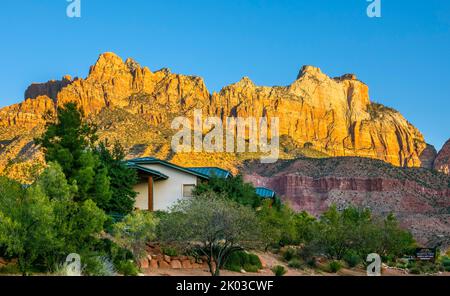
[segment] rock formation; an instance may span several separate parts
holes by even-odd
[[[450,140],[448,140],[443,147],[437,156],[434,162],[434,169],[444,173],[448,175],[450,175]]]
[[[169,139],[171,118],[181,115],[189,115],[194,108],[201,108],[206,114],[224,117],[233,116],[280,117],[280,134],[291,139],[299,146],[307,145],[318,152],[331,156],[360,156],[378,159],[400,166],[430,166],[430,152],[421,133],[397,111],[369,101],[369,88],[351,73],[335,78],[330,78],[312,65],[303,67],[295,81],[291,85],[280,87],[268,87],[256,86],[248,77],[224,88],[218,93],[210,94],[201,78],[175,74],[166,69],[153,72],[146,67],[142,67],[132,59],[123,60],[112,52],[101,55],[85,79],[65,77],[61,80],[31,85],[25,93],[25,102],[0,109],[0,135],[0,141],[11,140],[11,136],[22,137],[19,133],[11,133],[10,128],[30,130],[43,125],[48,114],[55,112],[55,107],[71,101],[77,102],[86,116],[100,124],[105,137],[109,136],[123,142],[137,157],[141,153],[156,153],[151,144],[157,138],[162,141]],[[162,143],[156,150],[168,150]],[[144,125],[133,124],[134,121],[145,121]],[[121,132],[129,133],[135,131],[127,137],[121,136]],[[174,157],[169,151],[165,156]],[[128,140],[137,135],[137,139]],[[24,147],[15,147],[19,151]],[[3,156],[0,151],[0,163]]]
[[[382,215],[394,213],[405,227],[409,228],[421,244],[432,246],[441,245],[450,247],[450,215],[448,211],[450,204],[450,177],[430,170],[415,168],[399,168],[377,160],[351,157],[347,158],[305,159],[283,161],[270,165],[262,165],[254,161],[246,164],[243,169],[246,180],[251,182],[255,185],[267,187],[276,191],[283,201],[291,205],[296,211],[306,211],[317,216],[323,213],[332,203],[341,208],[351,205],[363,208],[370,208],[375,214]]]

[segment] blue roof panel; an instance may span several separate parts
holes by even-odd
[[[189,170],[206,175],[210,177],[225,178],[232,176],[232,175],[229,171],[216,167],[196,167],[192,168],[189,168]]]
[[[274,191],[264,187],[257,187],[256,190],[257,195],[261,197],[262,198],[273,198],[275,197],[275,193]]]

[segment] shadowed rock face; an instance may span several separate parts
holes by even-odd
[[[434,146],[427,144],[426,149],[421,153],[420,158],[421,163],[421,167],[429,169],[433,169],[434,167],[434,162],[437,156],[437,152]]]
[[[12,136],[21,137],[24,129],[28,131],[45,124],[44,114],[55,113],[55,107],[71,101],[77,102],[86,116],[95,121],[100,121],[105,125],[102,130],[105,137],[109,135],[131,149],[133,145],[147,145],[142,153],[154,153],[150,143],[160,133],[159,129],[170,127],[170,122],[175,116],[191,114],[194,108],[201,108],[205,114],[223,117],[233,116],[280,117],[280,134],[291,138],[300,146],[307,143],[317,151],[332,156],[360,156],[378,159],[400,166],[421,166],[422,162],[429,167],[430,157],[422,157],[427,147],[422,134],[395,110],[370,102],[368,87],[351,74],[331,79],[315,67],[304,65],[294,83],[283,87],[268,87],[256,86],[248,77],[224,88],[218,93],[210,94],[201,78],[175,74],[166,69],[153,72],[131,59],[124,61],[112,52],[101,55],[95,65],[91,67],[88,77],[84,79],[66,77],[61,80],[30,86],[26,92],[27,99],[21,103],[0,109],[0,140],[10,140]],[[129,139],[119,133],[133,129],[142,141],[130,144]],[[110,114],[121,113],[120,120]],[[4,168],[0,153],[0,171]],[[144,125],[137,125],[136,121],[146,121]],[[12,132],[10,127],[14,127],[18,132]],[[174,157],[168,152],[167,157]]]
[[[272,165],[262,165],[256,162],[247,163],[244,167],[245,179],[258,186],[263,186],[275,190],[285,202],[297,211],[306,211],[319,217],[332,204],[336,204],[340,208],[352,205],[362,208],[370,208],[376,215],[386,215],[392,212],[398,217],[402,225],[412,231],[418,242],[431,246],[441,245],[450,247],[450,214],[448,210],[450,206],[450,177],[430,170],[414,168],[398,168],[377,160],[351,157],[347,158],[309,159],[282,161]]]
[[[445,143],[445,144],[439,153],[434,162],[434,169],[438,171],[442,172],[448,175],[450,175],[450,140]]]

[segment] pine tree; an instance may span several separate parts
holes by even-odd
[[[97,139],[96,128],[83,121],[83,115],[75,103],[68,103],[58,109],[56,121],[49,124],[46,131],[36,142],[41,145],[45,153],[45,158],[47,162],[55,162],[60,165],[69,183],[77,187],[77,192],[74,199],[78,202],[82,202],[90,199],[97,203],[99,207],[103,209],[107,207],[112,195],[110,189],[108,172],[107,168],[103,165],[93,148]]]

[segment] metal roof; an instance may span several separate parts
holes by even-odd
[[[169,178],[168,176],[156,170],[151,169],[146,167],[141,166],[131,162],[128,162],[127,165],[128,167],[133,168],[139,171],[147,173],[155,177],[155,181],[158,180],[165,180]]]
[[[202,174],[207,175],[210,177],[225,178],[225,179],[233,175],[229,171],[216,167],[191,167],[193,168],[189,168],[189,170],[197,172]]]
[[[261,197],[262,198],[274,198],[276,194],[275,193],[273,190],[263,187],[257,187],[256,190],[257,195]]]
[[[129,160],[128,161],[128,165],[133,164],[130,166],[138,166],[141,168],[143,167],[138,165],[151,164],[158,164],[172,168],[201,178],[205,179],[209,179],[209,176],[205,174],[191,170],[190,169],[179,166],[164,160],[159,159],[154,157],[146,157],[142,158],[137,158]]]

